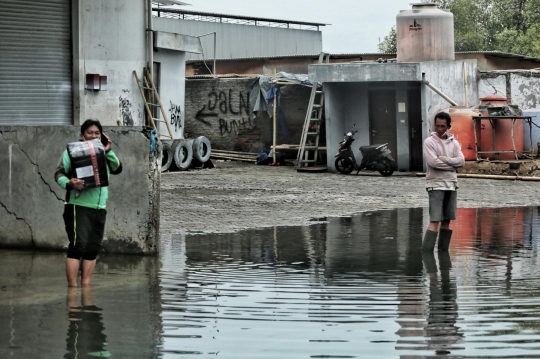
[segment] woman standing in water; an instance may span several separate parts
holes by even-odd
[[[55,180],[63,188],[67,190],[63,217],[69,241],[68,252],[66,262],[66,274],[69,287],[76,287],[79,268],[81,268],[81,286],[89,285],[95,267],[97,255],[100,249],[104,233],[106,216],[106,204],[108,197],[108,186],[88,188],[84,188],[84,180],[76,178],[68,151],[66,150],[61,157],[55,173]],[[90,141],[101,138],[107,163],[106,169],[108,178],[110,174],[119,174],[123,168],[115,153],[111,149],[111,138],[103,134],[101,123],[97,120],[88,119],[81,125],[80,141]]]

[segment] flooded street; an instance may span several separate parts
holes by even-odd
[[[64,254],[0,250],[0,358],[76,358],[99,357],[137,358],[279,358],[453,358],[540,358],[540,301],[538,239],[540,232],[537,207],[459,209],[449,254],[422,254],[419,248],[428,217],[424,208],[367,212],[351,217],[320,219],[310,226],[278,227],[227,234],[182,235],[163,235],[160,258],[107,255],[100,257],[91,288],[67,290],[64,275]]]

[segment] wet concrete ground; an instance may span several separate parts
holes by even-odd
[[[414,173],[396,173],[390,177],[381,177],[377,172],[373,175],[346,175],[326,173],[299,173],[292,167],[259,166],[236,162],[216,162],[217,169],[165,173],[162,177],[161,208],[161,233],[227,233],[249,228],[297,225],[307,225],[315,218],[345,216],[369,210],[428,207],[427,194],[425,190],[425,178],[416,177]],[[457,206],[464,208],[532,206],[540,204],[540,182],[534,182],[470,179],[459,179],[460,186]],[[361,174],[373,174],[368,171]]]

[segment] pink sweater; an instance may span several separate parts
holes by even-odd
[[[426,179],[427,182],[437,182],[441,181],[450,182],[457,182],[456,168],[462,167],[465,163],[464,155],[461,151],[461,146],[457,140],[451,134],[447,134],[447,139],[442,139],[437,136],[436,132],[433,132],[424,142],[424,156],[427,164]]]

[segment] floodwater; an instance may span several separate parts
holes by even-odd
[[[538,250],[540,234],[539,207],[492,209],[459,209],[449,253],[422,254],[420,250],[422,235],[428,222],[426,209],[407,209],[371,212],[348,218],[321,219],[308,227],[282,227],[220,235],[163,235],[160,256],[156,258],[108,255],[100,257],[91,288],[67,289],[64,275],[64,254],[58,253],[0,250],[0,358],[288,358],[540,358],[540,258]]]

